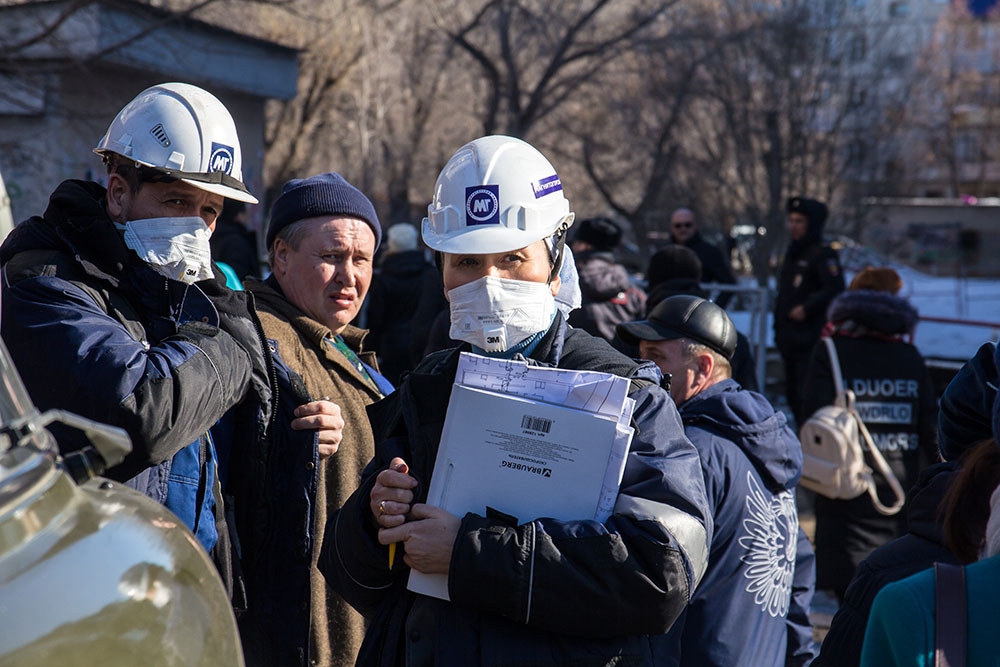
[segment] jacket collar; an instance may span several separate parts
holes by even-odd
[[[104,201],[106,190],[97,183],[77,180],[67,180],[60,184],[53,193],[44,215],[31,218],[15,227],[0,250],[0,263],[5,263],[18,252],[43,249],[61,251],[74,257],[87,274],[110,283],[114,287],[118,288],[125,266],[141,264],[141,260],[127,248],[106,211]]]
[[[335,337],[331,329],[311,318],[286,298],[273,274],[264,281],[251,278],[245,282],[245,288],[254,294],[256,300],[272,309],[285,319],[311,343],[318,349],[324,349],[324,341]],[[362,352],[363,342],[368,334],[367,330],[349,325],[339,333],[347,345],[361,357],[363,361],[372,365],[374,361],[374,352]]]

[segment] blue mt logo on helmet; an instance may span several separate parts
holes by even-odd
[[[223,144],[213,142],[207,172],[223,172],[230,176],[235,162],[234,148]]]
[[[466,209],[467,225],[500,224],[499,195],[499,185],[481,185],[466,187]]]

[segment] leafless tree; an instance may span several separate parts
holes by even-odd
[[[577,3],[553,3],[542,0],[491,0],[478,3],[460,3],[467,10],[442,14],[439,24],[467,56],[477,72],[479,109],[483,134],[499,133],[522,137],[527,136],[538,121],[555,112],[607,65],[642,41],[675,0],[663,1],[634,0],[628,3],[616,3],[609,0],[593,0]]]
[[[1000,43],[994,38],[989,24],[972,17],[968,12],[955,8],[943,15],[935,27],[933,39],[927,39],[927,47],[918,63],[919,77],[907,105],[909,143],[901,157],[910,189],[930,191],[934,194],[956,197],[963,195],[980,197],[1000,195],[1000,111],[1000,75],[996,67],[1000,53]]]
[[[682,145],[679,132],[690,115],[699,85],[699,73],[705,62],[713,57],[714,35],[696,21],[678,20],[674,13],[667,13],[658,33],[634,48],[586,84],[573,122],[569,125],[575,138],[579,159],[607,211],[628,222],[638,246],[640,266],[644,266],[658,239],[664,238],[665,221],[670,208],[687,203],[688,189],[684,178],[689,172],[681,167]]]
[[[534,0],[150,0],[175,16],[191,16],[301,49],[297,98],[268,104],[265,165],[266,205],[286,179],[336,169],[372,196],[389,222],[420,217],[439,168],[458,145],[484,133],[505,133],[531,140],[555,161],[581,214],[609,212],[628,222],[641,251],[648,252],[669,211],[680,204],[696,208],[705,223],[724,233],[737,222],[767,231],[757,238],[756,277],[765,280],[771,258],[784,243],[784,199],[799,192],[839,202],[839,225],[850,216],[850,202],[903,187],[899,166],[918,164],[904,149],[913,144],[907,132],[926,130],[948,116],[915,113],[903,100],[923,99],[913,77],[889,89],[875,81],[884,70],[896,68],[885,29],[840,0],[583,0],[574,4]],[[945,123],[955,136],[944,136],[923,153],[946,157],[969,127]],[[25,47],[55,28],[51,24],[0,53],[0,74]],[[953,186],[987,191],[988,173],[958,178],[956,165]],[[964,75],[953,83],[957,90],[987,84]],[[71,0],[65,11],[79,10],[95,0]],[[921,72],[927,88],[944,81]]]

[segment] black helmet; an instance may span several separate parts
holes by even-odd
[[[737,335],[734,324],[723,308],[703,298],[689,295],[675,295],[664,300],[651,311],[647,319],[617,325],[616,330],[619,337],[627,344],[638,345],[639,340],[656,341],[687,338],[704,345],[724,356],[728,360],[732,360],[737,342]]]

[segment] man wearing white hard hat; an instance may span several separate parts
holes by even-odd
[[[440,173],[422,230],[423,242],[436,251],[451,311],[451,337],[463,345],[431,355],[403,380],[395,393],[370,409],[377,450],[357,491],[328,522],[319,566],[333,586],[370,620],[358,665],[612,664],[651,665],[649,635],[664,633],[684,608],[704,572],[712,525],[697,453],[685,436],[676,407],[660,385],[661,373],[652,363],[639,364],[615,351],[607,342],[570,327],[556,306],[566,235],[574,217],[555,169],[535,147],[512,137],[488,136],[459,148]],[[470,513],[461,518],[425,502],[461,350],[572,370],[597,370],[631,378],[635,430],[614,512],[607,521],[536,519],[517,524],[508,518]],[[447,574],[449,601],[411,593],[406,587],[410,568],[429,574]],[[390,560],[390,543],[399,554]]]
[[[225,105],[205,90],[185,83],[165,83],[143,91],[119,112],[94,150],[107,165],[107,185],[70,179],[57,187],[44,214],[20,223],[0,248],[3,267],[2,336],[23,375],[31,397],[41,410],[59,408],[127,429],[133,451],[104,474],[154,498],[175,513],[213,557],[231,591],[246,591],[257,617],[273,598],[261,564],[269,558],[262,535],[279,524],[259,508],[282,507],[283,497],[273,492],[265,466],[266,452],[301,452],[303,471],[322,440],[339,440],[343,425],[333,405],[323,402],[286,405],[296,394],[279,392],[286,404],[274,404],[271,387],[291,384],[286,367],[269,354],[246,294],[227,290],[224,276],[212,265],[209,238],[225,199],[257,203],[242,181],[242,155],[235,124]],[[233,510],[243,550],[245,581],[233,582],[233,551],[225,509]],[[89,445],[84,434],[68,431],[57,434],[63,453]],[[304,619],[287,642],[308,646],[308,604]],[[290,625],[295,620],[277,609],[269,614]],[[259,645],[270,643],[266,633],[253,633]],[[289,514],[281,519],[293,525],[298,518]],[[308,583],[308,556],[303,572]],[[234,595],[234,606],[246,603]]]

